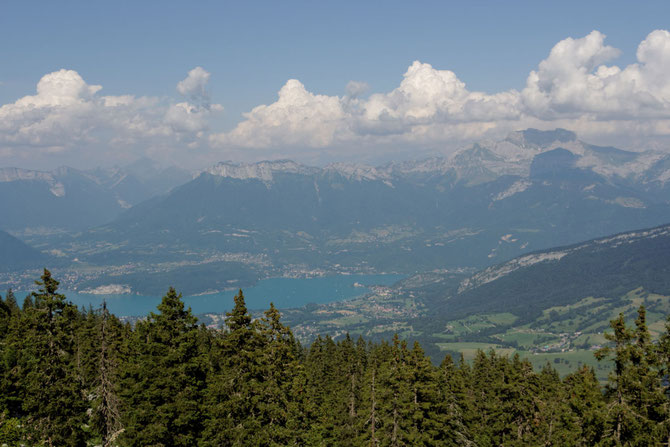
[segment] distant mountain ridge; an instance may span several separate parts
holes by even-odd
[[[352,163],[334,163],[322,168],[311,167],[289,160],[264,161],[256,163],[242,163],[222,162],[203,172],[223,177],[242,179],[259,179],[271,183],[273,173],[287,173],[309,175],[317,175],[324,172],[335,172],[349,179],[364,180],[385,180],[442,175],[452,171],[458,180],[466,180],[471,184],[483,181],[490,181],[498,177],[508,175],[528,177],[534,156],[560,148],[575,155],[574,167],[589,170],[608,178],[630,179],[647,183],[656,183],[663,188],[670,178],[670,153],[654,151],[632,152],[610,147],[595,146],[579,140],[574,132],[563,129],[556,129],[552,131],[541,131],[534,128],[510,133],[505,139],[498,141],[483,141],[458,151],[447,157],[437,157],[421,160],[389,163],[379,166],[374,166]]]
[[[50,171],[39,171],[10,167],[0,169],[0,204],[4,212],[0,214],[0,229],[19,231],[42,228],[48,231],[56,229],[67,230],[80,230],[105,223],[115,218],[124,210],[155,195],[166,192],[173,187],[186,182],[192,178],[189,172],[176,168],[161,169],[148,160],[141,160],[133,164],[122,168],[100,169],[85,171],[63,166]]]
[[[89,250],[91,262],[129,262],[137,251],[157,259],[177,259],[180,252],[204,258],[232,252],[266,256],[276,272],[298,263],[306,269],[323,268],[405,272],[440,267],[484,267],[522,253],[670,221],[670,207],[664,162],[670,154],[636,153],[589,145],[578,140],[574,133],[562,129],[543,131],[529,129],[495,142],[481,142],[448,157],[373,166],[339,163],[320,168],[285,160],[250,163],[221,162],[165,195],[155,197],[128,210],[113,222],[85,233],[77,242],[107,248]]]
[[[670,155],[653,152],[638,153],[590,145],[579,140],[574,133],[565,130],[543,131],[531,129],[513,133],[501,141],[482,141],[447,157],[384,164],[376,167],[347,163],[312,168],[290,160],[267,161],[256,163],[221,162],[186,182],[119,213],[119,185],[129,184],[124,171],[92,174],[79,174],[92,186],[86,192],[100,187],[102,196],[116,203],[96,213],[94,207],[85,207],[100,222],[113,207],[117,217],[78,234],[40,237],[27,236],[26,242],[43,250],[56,250],[77,265],[102,266],[132,265],[152,271],[177,273],[185,265],[212,265],[212,261],[243,262],[261,277],[306,275],[347,272],[367,273],[386,272],[411,273],[436,269],[480,269],[523,254],[638,228],[651,227],[670,222]],[[43,192],[58,200],[70,197],[71,187],[54,174],[54,180],[62,182],[66,196],[58,198],[48,191],[53,185],[42,181]],[[103,276],[87,282],[91,287],[106,283]],[[43,220],[44,212],[28,215],[33,223]],[[87,214],[74,212],[84,226]]]

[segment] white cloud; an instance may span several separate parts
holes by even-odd
[[[550,128],[559,125],[577,130],[597,141],[613,137],[639,141],[670,137],[670,75],[670,32],[658,30],[649,34],[639,46],[637,53],[638,62],[622,68],[606,64],[620,55],[619,50],[605,44],[605,36],[597,30],[582,38],[567,38],[554,45],[549,54],[528,77],[523,91],[511,90],[490,94],[468,90],[466,85],[453,71],[436,69],[429,64],[416,61],[408,68],[398,87],[387,93],[375,93],[366,98],[360,97],[368,85],[351,81],[344,97],[324,96],[307,91],[299,81],[291,80],[281,89],[277,102],[255,107],[232,132],[211,136],[211,142],[219,147],[276,148],[298,145],[318,148],[357,143],[382,147],[392,144],[436,145],[503,134],[509,130],[532,126]]]
[[[558,43],[552,50],[548,58],[540,63],[538,70],[531,72],[522,95],[528,114],[545,119],[567,117],[578,118],[588,113],[595,122],[612,119],[631,120],[654,118],[670,118],[670,79],[667,75],[670,71],[670,33],[658,30],[651,33],[638,47],[637,56],[638,62],[623,68],[603,64],[619,55],[619,51],[604,44],[605,35],[595,31],[580,39],[566,39]]]
[[[223,111],[223,106],[219,104],[210,104],[210,99],[207,87],[211,74],[199,66],[189,71],[188,76],[177,84],[177,89],[180,94],[189,98],[191,102],[182,102],[171,105],[168,109],[165,115],[165,121],[177,132],[195,133],[198,137],[202,137],[202,132],[208,128],[209,121],[211,117],[211,112],[218,112]]]
[[[207,87],[210,77],[210,73],[203,69],[203,68],[199,66],[189,71],[188,76],[177,84],[177,91],[182,95],[197,103],[203,103],[208,104],[210,99]]]
[[[453,123],[455,130],[462,132],[467,123],[500,120],[516,119],[519,115],[519,93],[512,91],[491,95],[467,90],[464,83],[451,71],[434,69],[431,65],[416,61],[408,69],[399,87],[388,93],[371,95],[368,99],[356,98],[368,86],[364,83],[350,82],[347,87],[347,95],[343,97],[319,95],[307,91],[302,83],[290,79],[280,91],[276,102],[269,105],[261,105],[244,115],[245,119],[232,131],[211,136],[213,145],[261,148],[295,146],[320,148],[338,144],[354,142],[359,139],[381,138],[380,143],[388,143],[388,136],[400,136],[404,141],[427,140],[444,133],[444,124]],[[429,126],[441,126],[434,130]],[[452,138],[453,132],[447,132]]]
[[[178,151],[202,138],[212,113],[223,109],[220,105],[180,103],[173,104],[157,98],[135,97],[130,95],[102,96],[98,94],[103,87],[96,85],[88,85],[76,71],[64,69],[44,75],[37,84],[36,94],[23,97],[14,102],[0,107],[0,163],[5,159],[29,159],[54,152],[69,153],[75,160],[78,154],[93,159],[108,159],[125,155],[143,155],[141,151]],[[204,97],[196,92],[205,92],[207,73],[198,67],[190,72],[187,78],[179,84],[190,95]]]
[[[346,117],[341,98],[336,96],[316,95],[307,91],[301,82],[291,78],[279,91],[277,101],[269,105],[259,105],[244,115],[245,120],[238,124],[236,128],[228,133],[212,135],[211,142],[218,145],[230,145],[242,147],[265,147],[280,146],[323,147],[333,144],[336,135],[341,139],[346,133],[344,126]]]
[[[365,82],[350,81],[341,97],[310,92],[300,81],[291,78],[281,88],[275,101],[253,107],[231,131],[211,134],[209,127],[216,113],[224,108],[211,102],[208,87],[210,72],[196,66],[175,86],[182,100],[124,95],[101,96],[101,86],[89,84],[74,70],[62,70],[45,75],[37,84],[36,93],[0,107],[0,165],[20,154],[26,158],[53,152],[80,154],[98,152],[112,157],[123,153],[178,154],[196,146],[211,159],[270,157],[328,153],[332,159],[347,152],[356,156],[420,148],[442,148],[485,137],[496,137],[515,129],[566,127],[592,142],[655,148],[670,137],[670,32],[662,30],[652,31],[638,46],[636,62],[625,67],[612,64],[621,52],[606,44],[605,36],[596,30],[581,38],[567,38],[557,43],[529,75],[524,89],[489,93],[473,91],[453,71],[437,68],[417,60],[409,66],[395,89],[367,94],[369,87]]]

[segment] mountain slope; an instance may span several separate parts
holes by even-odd
[[[670,209],[659,159],[645,171],[624,173],[622,166],[648,166],[639,161],[648,155],[591,146],[577,140],[574,133],[563,130],[544,132],[531,129],[513,134],[500,142],[482,142],[448,157],[374,167],[339,163],[322,168],[309,167],[287,160],[249,164],[220,163],[167,194],[133,207],[113,222],[84,235],[77,243],[114,248],[103,256],[123,262],[132,258],[135,247],[159,257],[172,255],[177,251],[239,252],[268,255],[277,267],[299,263],[318,268],[334,263],[357,269],[365,264],[376,270],[412,271],[435,268],[482,267],[530,251],[670,221]],[[92,263],[103,254],[97,249],[92,249]]]
[[[481,141],[448,157],[389,164],[375,167],[353,164],[335,164],[322,168],[305,166],[289,160],[268,161],[256,163],[219,163],[190,181],[127,209],[111,222],[77,234],[26,238],[27,242],[43,250],[56,250],[101,274],[88,280],[103,284],[117,278],[107,278],[116,266],[133,265],[137,271],[179,273],[180,265],[204,265],[212,261],[243,262],[262,277],[347,273],[399,272],[408,274],[437,269],[467,269],[474,271],[526,253],[629,230],[656,226],[670,221],[669,189],[670,155],[654,152],[636,153],[609,147],[598,147],[579,141],[574,133],[564,130],[546,131],[530,130],[513,133],[501,141]],[[97,173],[96,183],[118,202],[119,188],[130,176]],[[34,214],[32,220],[39,223],[40,215]]]
[[[0,271],[13,271],[21,269],[33,268],[46,266],[54,260],[4,231],[0,231],[0,263]]]
[[[546,308],[574,303],[583,298],[590,296],[617,297],[641,286],[647,292],[670,296],[670,224],[655,228],[623,233],[570,246],[532,253],[489,268],[461,282],[457,294],[447,299],[444,305],[445,312],[458,316],[481,312],[510,312],[525,320],[535,318]]]
[[[606,377],[608,371],[595,362],[592,351],[607,343],[602,332],[609,329],[609,321],[622,313],[632,322],[640,305],[645,304],[650,331],[656,335],[664,331],[666,317],[670,312],[670,224],[649,229],[632,231],[562,247],[530,253],[490,267],[473,275],[457,271],[434,271],[414,275],[390,287],[376,287],[374,293],[351,301],[285,311],[285,320],[302,340],[308,341],[319,334],[330,334],[337,337],[349,334],[373,338],[389,338],[397,333],[406,338],[420,340],[434,359],[440,359],[447,352],[472,358],[477,349],[487,350],[492,348],[510,355],[516,352],[528,357],[540,368],[549,360],[563,372],[575,371],[586,362],[597,369],[600,377]]]
[[[0,205],[4,211],[0,215],[0,228],[16,231],[37,230],[81,230],[110,221],[117,217],[126,209],[157,194],[165,193],[171,188],[192,179],[188,172],[175,168],[159,169],[152,162],[145,160],[122,168],[100,169],[89,171],[82,171],[67,167],[62,167],[49,172],[12,168],[0,168]]]

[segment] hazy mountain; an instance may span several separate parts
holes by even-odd
[[[53,259],[33,248],[6,232],[0,230],[0,262],[0,271],[6,271],[29,268],[44,267],[48,265]]]
[[[449,157],[390,164],[378,167],[338,163],[322,168],[308,167],[288,160],[250,164],[220,163],[183,185],[128,210],[114,222],[86,234],[82,240],[90,243],[109,242],[114,248],[93,252],[90,260],[130,259],[139,251],[165,256],[176,251],[200,250],[267,254],[276,265],[299,263],[315,266],[334,264],[353,266],[367,265],[378,270],[413,270],[443,266],[484,266],[521,253],[670,221],[670,210],[665,179],[670,177],[670,157],[656,153],[638,153],[587,145],[566,129],[546,132],[529,129],[497,142],[480,142]]]
[[[0,228],[8,230],[21,231],[29,229],[52,231],[56,229],[64,229],[68,230],[81,229],[106,222],[119,215],[123,209],[114,194],[85,173],[71,168],[63,167],[49,172],[33,171],[14,168],[0,168],[0,205],[3,211],[0,215]]]
[[[192,179],[188,172],[175,168],[160,169],[154,163],[147,160],[142,160],[137,163],[122,168],[102,169],[83,171],[67,167],[61,167],[49,172],[28,170],[17,168],[0,168],[0,205],[3,211],[0,215],[0,228],[16,231],[25,231],[29,229],[33,231],[79,230],[108,222],[120,215],[122,211],[154,195],[166,192],[171,188]]]
[[[114,193],[122,207],[128,208],[152,197],[167,192],[174,187],[190,181],[193,177],[189,171],[173,166],[163,167],[158,163],[145,157],[129,165],[106,169],[100,168],[87,172],[95,181]]]

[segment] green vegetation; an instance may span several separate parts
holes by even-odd
[[[348,334],[338,341],[318,336],[308,348],[300,346],[274,306],[255,319],[249,314],[241,290],[222,330],[206,328],[187,310],[176,291],[171,287],[154,313],[131,327],[103,309],[81,311],[66,301],[48,270],[44,271],[37,291],[20,306],[11,290],[0,301],[0,444],[35,446],[123,446],[146,445],[181,446],[277,446],[281,445],[388,446],[412,445],[493,446],[559,445],[564,446],[665,445],[670,435],[670,386],[666,379],[670,369],[670,319],[658,333],[658,342],[653,342],[647,316],[659,312],[666,300],[636,291],[625,296],[634,303],[644,301],[656,310],[652,313],[640,302],[634,327],[630,329],[622,312],[612,320],[601,347],[595,351],[596,369],[590,352],[539,353],[508,347],[505,340],[483,342],[441,341],[438,346],[446,351],[461,350],[460,362],[445,354],[439,366],[435,366],[417,341],[410,345],[396,334],[390,342],[354,341]],[[511,328],[518,320],[511,314],[491,314],[480,317],[455,320],[448,326],[462,334],[507,328],[502,334],[522,345],[533,324]],[[573,310],[605,303],[601,300],[588,299],[572,307],[555,307],[549,311],[568,317]],[[391,328],[411,334],[415,328],[400,322]],[[606,368],[611,371],[603,389],[597,380]],[[627,311],[626,301],[615,304]]]

